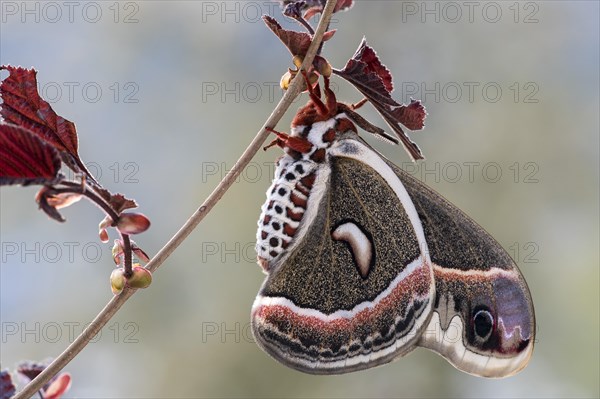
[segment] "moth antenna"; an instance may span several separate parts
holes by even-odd
[[[375,138],[388,144],[398,145],[399,144],[397,140],[392,136],[387,134],[388,133],[385,133],[381,134],[374,134]]]
[[[349,119],[355,123],[362,129],[374,135],[378,138],[383,140],[383,141],[397,145],[399,142],[396,137],[392,136],[387,133],[381,128],[372,124],[364,118],[361,115],[354,111],[353,105],[349,105],[342,103],[338,103],[338,112],[342,112],[346,114]]]

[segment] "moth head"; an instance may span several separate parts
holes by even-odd
[[[307,91],[309,95],[309,100],[307,104],[299,109],[292,122],[292,127],[299,126],[309,126],[317,122],[322,122],[335,117],[338,112],[338,103],[335,95],[330,86],[330,80],[328,76],[323,76],[324,82],[324,102],[322,99],[321,90],[318,82],[311,81],[310,76],[303,72]]]
[[[331,118],[331,116],[328,111],[323,113],[323,109],[316,103],[311,99],[307,104],[299,109],[293,119],[291,124],[292,130],[297,127],[304,127],[309,126],[317,122],[321,122]]]

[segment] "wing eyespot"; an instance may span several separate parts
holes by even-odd
[[[494,318],[491,312],[487,309],[480,309],[475,311],[472,318],[473,324],[473,330],[475,335],[478,339],[482,341],[486,341],[491,335],[493,331],[495,322]]]

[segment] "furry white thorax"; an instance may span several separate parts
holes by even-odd
[[[326,148],[330,147],[332,143],[323,141],[323,135],[330,129],[336,128],[335,127],[340,115],[346,115],[344,114],[340,114],[335,118],[331,118],[325,121],[313,123],[309,132],[307,136],[307,140],[313,144],[315,150],[322,148]],[[291,136],[299,137],[303,135],[304,129],[307,127],[304,125],[300,125],[292,128],[291,131]]]

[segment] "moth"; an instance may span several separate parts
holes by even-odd
[[[320,99],[320,90],[307,83],[310,100],[294,116],[290,134],[275,132],[277,137],[271,145],[279,145],[285,154],[280,158],[258,222],[257,245],[258,262],[267,276],[252,306],[251,321],[253,334],[259,346],[275,359],[290,367],[310,374],[337,374],[361,370],[384,364],[403,356],[420,346],[436,352],[461,371],[484,377],[507,377],[526,367],[533,350],[535,325],[533,304],[526,282],[512,259],[484,229],[436,192],[389,161],[359,137],[356,125],[391,141],[398,142],[357,115],[350,106],[338,102],[325,79],[325,102]]]

